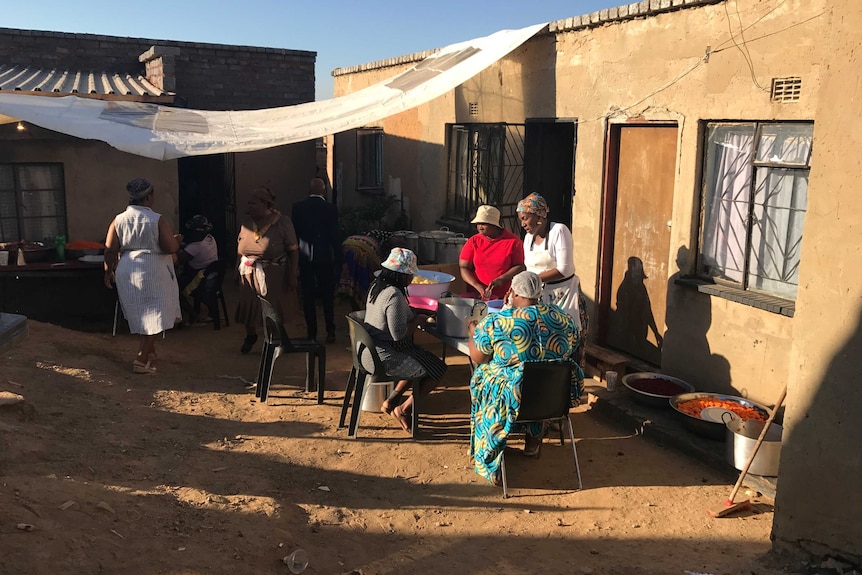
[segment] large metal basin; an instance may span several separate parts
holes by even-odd
[[[723,400],[760,411],[764,416],[764,421],[771,412],[770,408],[747,399],[739,397],[714,393],[696,392],[677,395],[670,398],[669,403],[682,419],[683,425],[690,430],[705,437],[717,440],[725,440],[725,422],[735,418],[734,414],[723,409],[713,408],[706,410],[697,417],[684,412],[677,406],[691,399],[702,399],[706,398]]]
[[[439,298],[436,319],[438,332],[446,336],[458,338],[468,338],[467,322],[471,318],[478,320],[486,315],[488,308],[487,303],[481,300],[471,298],[449,297]]]

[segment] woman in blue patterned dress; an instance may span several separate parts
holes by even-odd
[[[500,478],[500,459],[510,434],[520,430],[514,423],[519,414],[524,362],[534,361],[569,361],[573,362],[572,404],[576,406],[584,376],[577,364],[578,330],[573,319],[558,306],[539,302],[542,292],[542,282],[535,273],[524,271],[514,277],[506,300],[512,306],[498,313],[488,315],[472,329],[470,342],[471,358],[478,364],[471,381],[471,453],[477,473],[499,486]],[[529,456],[538,456],[543,436],[542,424],[527,424],[524,453]]]

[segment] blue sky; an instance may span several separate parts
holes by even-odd
[[[330,72],[334,69],[407,54],[484,36],[503,29],[511,29],[588,13],[604,8],[625,4],[627,0],[433,0],[427,3],[408,0],[320,0],[316,2],[285,0],[202,1],[198,0],[150,0],[135,3],[100,0],[20,0],[3,6],[1,27],[84,33],[308,50],[317,52],[316,82],[318,100],[332,97],[333,84]]]

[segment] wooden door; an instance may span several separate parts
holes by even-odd
[[[606,238],[612,238],[604,257],[602,272],[602,293],[606,324],[604,331],[606,343],[635,357],[661,366],[661,338],[664,334],[673,192],[677,153],[677,126],[624,125],[612,127],[611,150],[617,151],[616,157],[610,156],[608,201],[613,203],[610,210],[606,210]]]

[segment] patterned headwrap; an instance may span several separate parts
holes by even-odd
[[[548,216],[548,205],[545,199],[540,195],[534,192],[533,192],[518,203],[517,208],[517,212],[532,213],[544,218]]]
[[[415,275],[418,270],[417,259],[415,254],[411,250],[404,248],[397,247],[392,249],[387,259],[381,265],[385,268],[399,273],[406,274]]]
[[[529,271],[523,271],[513,277],[511,285],[512,292],[516,295],[531,299],[536,299],[540,297],[542,293],[542,282],[538,275]]]
[[[204,215],[198,214],[193,216],[190,220],[186,222],[185,227],[189,230],[197,231],[201,232],[208,233],[213,229],[213,226]]]
[[[139,201],[143,199],[153,192],[153,186],[146,178],[135,178],[127,184],[126,188],[131,201]]]

